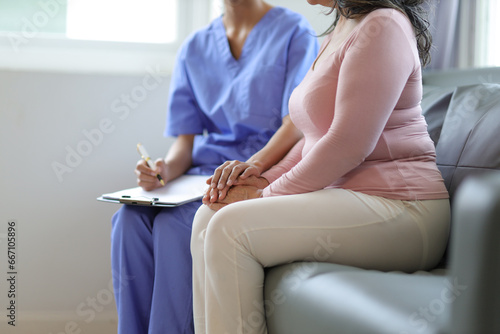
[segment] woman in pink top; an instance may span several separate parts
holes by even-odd
[[[191,245],[193,265],[195,333],[267,333],[265,318],[257,322],[255,315],[264,314],[263,290],[264,268],[294,261],[313,260],[387,271],[396,270],[410,272],[435,266],[442,256],[447,242],[449,229],[449,207],[448,194],[435,161],[435,148],[427,132],[420,105],[422,96],[421,65],[429,61],[430,37],[423,16],[422,1],[307,0],[312,4],[319,4],[337,9],[339,16],[323,44],[319,55],[301,84],[294,91],[290,100],[290,113],[292,121],[303,134],[303,138],[282,161],[261,175],[256,167],[233,162],[222,166],[212,178],[212,187],[195,217]],[[226,184],[233,185],[227,193],[223,188]]]

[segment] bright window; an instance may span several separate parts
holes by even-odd
[[[37,0],[0,0],[0,31],[8,32],[12,39],[27,39],[39,36],[66,37],[74,39],[146,43],[173,43],[178,36],[178,0]]]
[[[78,0],[68,0],[67,15],[67,37],[77,39],[149,43],[170,43],[175,41],[177,36],[177,0]]]
[[[56,34],[64,34],[66,27],[66,0],[43,0],[39,1],[31,0],[0,0],[0,32],[21,33],[22,37],[27,38],[41,33]]]
[[[478,16],[477,23],[478,27],[477,32],[477,39],[478,43],[477,48],[478,52],[477,59],[478,65],[483,66],[500,66],[500,43],[498,43],[500,30],[500,22],[499,18],[500,12],[500,1],[496,0],[478,0]]]
[[[0,0],[0,31],[7,32],[11,39],[24,40],[42,35],[46,36],[88,40],[145,43],[173,43],[178,36],[178,0],[33,0]]]
[[[212,0],[59,0],[0,0],[0,69],[19,70],[32,70],[73,72],[112,73],[142,73],[151,68],[158,68],[163,73],[168,74],[174,66],[175,56],[182,41],[192,32],[206,25],[210,20]]]
[[[223,10],[223,4],[221,0],[211,0],[210,14],[210,18],[213,19],[222,14]]]

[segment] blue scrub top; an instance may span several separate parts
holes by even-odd
[[[318,52],[317,39],[313,30],[305,18],[298,14],[282,7],[273,7],[257,24],[248,35],[239,60],[235,59],[230,50],[222,17],[217,18],[207,27],[195,33],[185,41],[178,55],[170,86],[169,103],[165,136],[175,136],[186,134],[196,134],[192,156],[193,166],[188,173],[193,174],[211,174],[216,167],[228,160],[238,160],[245,161],[264,146],[281,125],[283,119],[288,113],[288,101],[293,90],[300,82],[308,71]]]

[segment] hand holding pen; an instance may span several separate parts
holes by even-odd
[[[142,187],[146,191],[152,190],[165,185],[165,183],[161,175],[161,171],[165,169],[165,163],[163,159],[158,159],[154,164],[144,147],[140,143],[137,145],[137,149],[142,159],[137,164],[136,169],[136,173],[138,177],[138,185]]]

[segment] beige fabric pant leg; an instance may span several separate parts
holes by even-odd
[[[448,239],[450,214],[448,200],[409,201],[392,200],[341,189],[326,189],[320,191],[298,195],[282,196],[250,200],[231,204],[216,213],[204,205],[199,209],[194,220],[192,239],[194,304],[195,330],[197,334],[217,334],[268,333],[265,322],[263,298],[264,268],[295,261],[321,261],[387,271],[398,270],[409,272],[434,266],[442,256]]]

